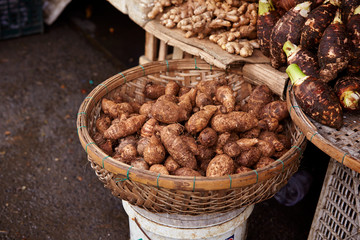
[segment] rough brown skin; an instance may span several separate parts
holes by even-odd
[[[299,86],[295,85],[293,87],[294,94],[296,98],[297,102],[303,111],[316,121],[322,124],[338,129],[340,129],[343,124],[343,115],[341,106],[337,97],[335,93],[330,88],[326,83],[322,82],[317,79],[310,77]]]
[[[104,152],[105,153],[110,156],[113,154],[112,143],[113,142],[109,139],[107,140],[103,143],[99,145],[100,149],[102,149]]]
[[[190,150],[194,155],[198,155],[199,153],[198,146],[194,137],[188,134],[184,135],[182,135],[180,136],[184,142],[185,143],[186,143]]]
[[[258,140],[257,146],[258,148],[261,152],[263,157],[270,157],[275,153],[275,149],[273,145],[273,144],[270,143],[266,141],[262,140]]]
[[[223,152],[227,155],[231,157],[235,157],[239,155],[240,155],[241,151],[241,150],[237,144],[236,142],[229,142],[228,144],[227,142],[223,148]]]
[[[198,149],[199,154],[195,156],[197,157],[196,158],[200,163],[202,162],[213,158],[216,153],[215,154],[215,149],[212,147],[207,147],[199,144]]]
[[[240,137],[243,138],[257,138],[259,135],[261,131],[262,130],[258,127],[254,127],[256,128],[253,128],[240,134]]]
[[[162,175],[170,175],[165,166],[161,164],[156,164],[152,165],[149,169],[149,171],[150,171],[161,174]]]
[[[183,121],[189,119],[192,108],[192,104],[189,96],[182,95],[184,96],[179,103],[174,103],[176,102],[172,101],[173,95],[164,95],[160,98],[158,98],[158,100],[152,105],[151,110],[151,116],[160,122],[169,124]]]
[[[261,156],[261,152],[258,148],[254,147],[253,147],[246,151],[244,151],[235,159],[236,163],[242,166],[248,167],[252,167],[253,165],[257,163]]]
[[[270,164],[274,162],[275,162],[275,160],[269,157],[261,157],[257,163],[255,164],[254,168],[257,169],[265,167]]]
[[[178,93],[180,89],[180,85],[174,81],[172,80],[171,80],[166,84],[165,89],[165,95],[172,95],[176,96]]]
[[[140,135],[143,137],[152,137],[150,136],[154,135],[155,129],[155,127],[158,123],[157,119],[151,118],[145,122],[141,129]]]
[[[235,173],[235,174],[239,174],[248,172],[253,171],[252,169],[244,166],[240,166],[236,168]]]
[[[114,101],[104,98],[103,98],[101,102],[101,108],[104,113],[109,115],[113,118],[117,118],[118,117],[123,113],[127,113],[129,114],[134,112],[133,108],[132,107],[129,103],[125,102],[119,103],[115,103]]]
[[[185,167],[181,167],[183,168],[180,168],[176,170],[175,169],[174,175],[177,176],[200,176],[198,177],[202,176],[201,173],[193,169]]]
[[[269,103],[262,108],[260,112],[260,117],[261,119],[266,118],[274,118],[278,120],[279,121],[281,121],[289,117],[289,112],[287,108],[287,104],[286,101],[277,100],[270,103]]]
[[[105,115],[100,115],[100,116],[96,121],[96,129],[99,133],[103,134],[110,126],[111,124],[111,120],[109,116]]]
[[[234,111],[226,114],[219,114],[215,116],[211,119],[211,125],[214,130],[221,133],[234,131],[239,132],[243,132],[251,129],[257,126],[258,122],[257,118],[252,114],[250,113],[238,111]]]
[[[135,133],[139,130],[140,130],[144,123],[145,123],[146,117],[147,116],[142,115],[138,115],[129,118],[123,121],[121,121],[116,124],[112,124],[104,133],[104,137],[108,139],[118,139]]]
[[[360,2],[359,0],[342,0],[341,2],[342,14],[342,18],[345,24],[346,24],[353,15],[354,11],[357,6],[359,6]]]
[[[225,154],[220,154],[222,155],[218,155],[213,158],[208,165],[206,172],[206,177],[215,177],[233,174],[233,173],[235,169],[235,165],[233,159],[228,156]]]
[[[350,50],[351,54],[349,63],[347,68],[348,72],[354,74],[359,73],[360,69],[360,14],[356,14],[351,17],[348,22],[346,26],[350,42]],[[358,1],[359,3],[360,5],[360,1]]]
[[[161,139],[162,142],[168,152],[173,158],[176,162],[177,162],[183,167],[188,167],[194,169],[196,169],[197,165],[196,159],[194,155],[191,151],[187,144],[186,144],[180,136],[183,130],[182,126],[178,124],[170,124],[162,129],[160,133]]]
[[[260,134],[259,139],[262,140],[263,140],[273,145],[276,151],[282,151],[284,149],[284,145],[278,140],[277,135],[273,132],[268,131],[264,131]]]
[[[226,84],[226,81],[224,80],[219,80],[221,81],[215,80],[211,80],[209,81],[201,81],[196,85],[196,89],[199,91],[204,93],[209,96],[214,97],[218,86]]]
[[[170,156],[165,160],[164,165],[168,171],[168,172],[172,174],[179,168],[180,168],[180,165]]]
[[[149,170],[149,165],[143,160],[145,159],[139,158],[135,158],[137,159],[133,159],[130,164],[132,166],[135,168],[137,168],[145,170]]]
[[[338,7],[329,2],[321,5],[312,10],[309,14],[306,20],[302,29],[300,43],[302,49],[313,50],[317,49],[324,31],[332,21],[335,15],[336,11]],[[297,63],[304,72],[305,72],[303,68]],[[288,64],[296,63],[297,62],[292,62]]]
[[[271,102],[273,98],[273,95],[271,90],[268,86],[264,85],[259,85],[254,88],[254,90],[250,93],[247,105],[247,111],[252,113],[257,117],[259,117],[261,109],[267,104]]]
[[[261,52],[267,57],[270,57],[270,37],[272,29],[273,28],[280,17],[279,13],[274,9],[261,14],[259,14],[257,22],[257,35],[259,42]],[[258,5],[262,4],[260,1]]]
[[[196,96],[195,105],[200,108],[201,108],[207,105],[213,105],[213,101],[210,95],[208,95],[202,92],[198,91]]]
[[[185,126],[187,130],[190,134],[194,134],[203,130],[208,124],[210,120],[213,115],[217,110],[217,107],[214,105],[208,105],[203,108],[203,109],[198,112],[197,112],[192,115],[191,116],[185,125]]]
[[[322,124],[338,129],[340,129],[343,123],[343,114],[341,106],[337,97],[334,91],[330,88],[328,84],[318,79],[307,76],[303,74],[296,64],[291,64],[286,70],[293,84],[293,88],[292,90],[294,94],[298,104],[303,111],[310,117],[316,121]]]
[[[149,143],[150,139],[149,137],[141,137],[137,143],[137,151],[140,156],[143,156],[143,153],[145,148],[148,143]]]
[[[143,153],[144,160],[150,165],[162,163],[163,162],[165,158],[166,152],[164,147],[158,138],[154,135],[150,138],[150,140],[149,142],[146,146]]]
[[[350,76],[345,76],[339,79],[338,79],[334,87],[334,90],[339,99],[340,103],[344,109],[345,109],[349,111],[359,111],[360,109],[360,101],[359,103],[360,95],[360,77]]]
[[[200,144],[207,147],[210,147],[215,145],[217,141],[218,136],[216,132],[216,131],[211,128],[207,127],[208,128],[203,129],[199,134],[197,139]]]
[[[142,115],[144,115],[148,117],[151,117],[151,109],[155,102],[153,101],[149,101],[141,105],[140,110],[139,108],[139,113]]]
[[[238,140],[237,139],[236,143],[240,150],[243,151],[249,150],[250,148],[254,146],[258,143],[258,139],[256,138],[242,138]]]
[[[295,44],[299,44],[300,39],[301,35],[301,29],[305,21],[305,17],[301,16],[300,11],[296,9],[298,5],[292,8],[279,19],[273,29],[271,33],[270,39],[270,43],[271,65],[277,69],[285,65],[287,60],[285,54],[282,50],[284,43],[288,40]]]
[[[121,149],[120,154],[121,158],[128,160],[130,160],[136,158],[137,154],[137,152],[136,148],[133,144],[129,144],[127,145]]]
[[[289,135],[285,134],[277,134],[277,137],[279,141],[283,144],[286,149],[290,149],[292,144],[291,141],[291,137]]]
[[[151,82],[150,82],[145,85],[144,92],[143,92],[145,96],[146,97],[150,99],[154,100],[165,94],[165,86]]]
[[[216,100],[222,104],[221,112],[224,113],[228,113],[234,110],[235,104],[235,98],[234,93],[231,87],[229,86],[221,86],[217,88],[215,95]]]
[[[345,25],[340,21],[335,22],[333,21],[325,30],[320,42],[317,54],[320,68],[320,81],[328,82],[335,79],[340,72],[346,69],[350,59],[349,46],[349,41],[346,30]]]
[[[262,119],[261,119],[258,124],[258,128],[265,130],[272,131],[274,131],[273,132],[277,130],[279,126],[279,122],[276,118],[266,117]]]
[[[312,52],[308,50],[302,46],[297,46],[288,41],[286,41],[283,48],[287,56],[287,61],[288,65],[293,64],[297,64],[300,68],[306,75],[318,78],[319,76],[320,68],[318,62],[317,55]]]

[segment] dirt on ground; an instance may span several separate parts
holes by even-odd
[[[144,51],[144,31],[127,17],[116,10],[107,1],[78,2],[70,4],[64,13],[53,25],[45,27],[44,33],[0,41],[0,234],[0,239],[113,239],[122,240],[129,239],[128,218],[122,207],[121,200],[114,197],[97,178],[78,139],[76,128],[76,119],[80,105],[89,92],[100,83],[109,77],[138,64],[138,59]],[[256,205],[248,224],[248,240],[284,240],[302,240],[307,238],[329,158],[309,143],[303,159],[302,168],[308,170],[312,175],[314,180],[309,192],[302,201],[290,208],[282,205],[272,198]],[[84,10],[92,6],[92,17],[86,18]]]

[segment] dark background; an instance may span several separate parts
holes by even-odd
[[[121,201],[113,196],[96,177],[78,140],[76,129],[76,120],[78,108],[86,96],[95,86],[111,76],[130,67],[137,66],[139,57],[144,53],[145,31],[130,20],[128,16],[118,11],[108,2],[99,0],[87,1],[73,0],[52,26],[45,26],[44,33],[0,41],[0,232],[0,239],[111,239],[124,240],[129,238],[128,218],[122,207]],[[312,179],[310,190],[300,202],[290,207],[284,206],[273,198],[256,205],[248,223],[248,239],[267,240],[300,240],[307,239],[326,170],[329,158],[309,142],[301,163],[301,170],[311,173]]]

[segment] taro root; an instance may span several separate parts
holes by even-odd
[[[358,73],[360,70],[360,5],[355,9],[354,15],[348,20],[346,27],[348,34],[350,42],[350,53],[351,51],[350,60],[348,66],[348,72],[354,74]],[[360,1],[358,1],[359,3],[360,4]]]
[[[360,96],[360,77],[350,76],[345,76],[339,79],[338,79],[334,87],[335,92],[337,95],[339,99],[341,104],[344,109],[353,111],[360,110],[360,102],[359,104]]]
[[[287,56],[287,61],[288,65],[293,64],[297,64],[304,73],[309,76],[316,78],[318,78],[320,69],[317,58],[317,56],[310,51],[305,48],[301,46],[301,47],[294,44],[289,41],[288,41],[284,43],[283,49]]]
[[[332,0],[330,1],[326,1],[321,5],[312,10],[309,14],[306,20],[302,29],[300,43],[302,49],[312,50],[317,49],[324,31],[326,29],[333,19],[340,3],[338,0]],[[299,65],[299,66],[305,74],[310,75],[296,62],[291,62]]]
[[[320,81],[328,82],[336,78],[338,74],[346,68],[350,59],[349,47],[349,43],[345,26],[342,21],[340,17],[340,13],[339,8],[334,19],[330,25],[325,30],[320,42],[317,55],[320,67]]]
[[[339,101],[334,91],[330,88],[328,84],[317,79],[305,75],[296,64],[291,64],[286,70],[286,71],[290,78],[293,85],[293,91],[298,104],[305,113],[316,121],[322,124],[338,129],[340,129],[343,123],[343,114],[341,106]]]
[[[270,37],[272,29],[273,28],[280,17],[278,13],[275,9],[271,1],[272,0],[260,0],[259,3],[259,10],[257,24],[257,36],[259,41],[260,49],[263,54],[268,57],[270,57]]]
[[[300,39],[301,35],[301,30],[308,14],[310,10],[311,1],[307,1],[297,5],[291,9],[279,19],[273,29],[270,38],[270,43],[271,65],[277,69],[286,64],[286,55],[282,50],[284,43],[288,40],[295,44],[299,44]]]

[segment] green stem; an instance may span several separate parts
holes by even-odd
[[[286,55],[289,59],[289,55],[290,57],[298,48],[299,47],[295,45],[289,41],[286,41],[283,46],[283,50],[286,54]]]
[[[306,80],[309,76],[305,75],[301,70],[297,64],[292,64],[287,67],[286,72],[290,78],[292,84],[295,85],[299,85]]]
[[[272,0],[260,0],[259,3],[259,8],[258,12],[259,16],[265,15],[271,11],[275,11],[275,9],[271,1]]]

